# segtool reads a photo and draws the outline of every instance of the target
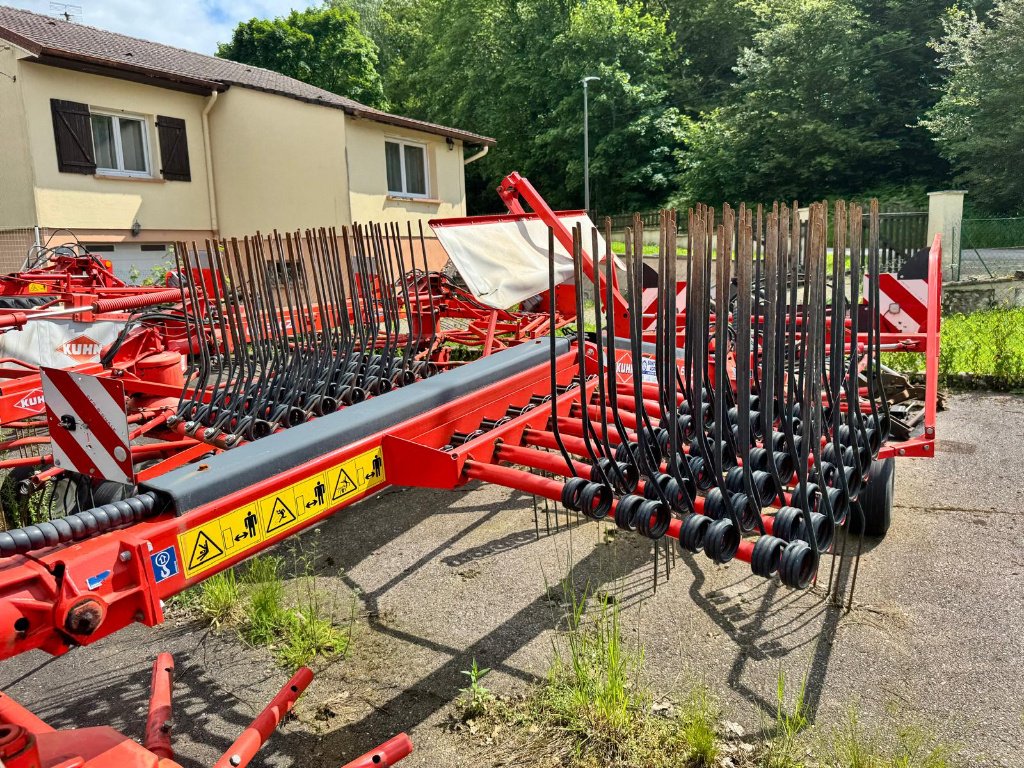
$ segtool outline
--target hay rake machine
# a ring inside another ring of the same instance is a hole
[[[148,439],[179,448],[157,465],[132,474],[125,497],[0,534],[0,657],[39,649],[54,655],[94,643],[132,623],[159,624],[166,599],[391,485],[453,489],[474,480],[522,491],[692,556],[702,552],[716,565],[741,560],[756,574],[799,590],[814,586],[823,557],[830,557],[829,599],[850,604],[860,552],[834,551],[837,529],[880,534],[891,507],[892,457],[934,452],[940,246],[931,248],[927,327],[903,333],[881,331],[877,207],[811,205],[804,216],[793,207],[696,209],[688,214],[686,274],[678,274],[676,215],[662,214],[656,301],[645,299],[641,276],[643,232],[638,218],[626,233],[625,282],[620,286],[609,232],[580,221],[569,227],[517,173],[499,189],[515,228],[531,216],[545,229],[545,287],[532,313],[542,317],[518,343],[448,371],[436,366],[438,304],[422,245],[416,263],[411,229],[368,226],[341,235],[325,230],[178,247],[180,321],[188,338],[203,339],[179,388],[116,375],[126,402],[147,420],[128,434],[124,413],[62,414],[47,402],[54,447],[87,433],[106,450],[104,419],[130,437],[145,427]],[[0,754],[7,766],[170,766],[171,659],[161,654],[154,667],[150,715],[141,745],[109,728],[54,731],[6,696],[0,696]],[[926,351],[930,397],[914,435],[896,442],[880,357],[885,349]],[[312,678],[303,668],[216,765],[247,765]],[[349,765],[391,765],[409,753],[412,745],[403,733]],[[854,573],[849,596],[833,593],[834,574],[848,565]],[[586,282],[592,284],[593,311],[583,301]],[[575,316],[575,332],[552,333]],[[71,431],[61,415],[88,423]],[[98,401],[68,396],[84,408]]]

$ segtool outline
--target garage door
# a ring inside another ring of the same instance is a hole
[[[167,265],[173,262],[173,257],[169,252],[167,244],[86,244],[87,248],[101,259],[109,260],[112,264],[115,275],[129,284],[141,284],[147,280],[162,282],[162,275]]]

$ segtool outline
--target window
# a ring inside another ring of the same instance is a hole
[[[150,176],[149,159],[146,124],[143,119],[118,115],[110,115],[92,112],[91,117],[91,125],[96,167],[101,173],[120,174],[131,176]]]
[[[151,179],[154,175],[150,145],[151,122],[143,117],[94,111],[86,104],[51,98],[51,104],[58,168],[61,173],[102,174]],[[160,175],[167,181],[191,181],[186,127],[184,119],[157,114],[155,124],[159,145]]]
[[[295,262],[284,264],[277,261],[271,261],[266,263],[267,271],[273,285],[291,285],[297,282],[305,274],[303,262]]]
[[[413,197],[428,197],[427,177],[426,146],[419,144],[387,140],[385,145],[388,193],[392,194]]]

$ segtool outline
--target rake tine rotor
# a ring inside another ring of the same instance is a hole
[[[182,297],[182,310],[188,339],[196,339],[197,349],[195,354],[191,355],[188,369],[184,377],[185,382],[179,400],[179,405],[175,415],[168,423],[172,426],[179,422],[192,419],[199,406],[201,393],[205,384],[205,378],[203,361],[206,353],[206,336],[200,313],[194,311],[194,303],[198,303],[198,288],[190,265],[188,247],[184,242],[178,242],[175,247],[175,257]],[[196,382],[190,393],[189,387],[192,382]]]
[[[242,392],[244,399],[242,406],[246,414],[236,431],[251,439],[257,439],[273,431],[273,425],[264,418],[264,414],[260,409],[260,394],[261,382],[268,374],[268,368],[270,341],[268,320],[265,313],[266,303],[263,297],[255,291],[254,274],[251,270],[247,273],[236,240],[232,240],[232,254],[235,272],[238,276],[238,286],[246,312],[246,326],[249,333],[252,349],[250,375]],[[252,263],[251,251],[252,245],[249,238],[244,238],[242,244],[246,256],[245,263]]]
[[[557,358],[556,337],[554,332],[556,308],[554,260],[555,253],[554,240],[554,231],[549,227],[548,232],[548,265],[549,309],[552,331],[549,337],[550,355],[549,359],[550,387],[550,427],[559,450],[563,457],[571,476],[576,477],[577,473],[570,455],[563,442],[559,431],[557,370],[556,363]],[[545,516],[547,521],[547,500],[545,500]]]
[[[597,476],[594,481],[610,486],[609,478],[601,461],[601,457],[594,446],[596,434],[589,416],[589,399],[587,395],[586,352],[584,329],[585,306],[583,297],[582,238],[582,226],[578,223],[573,229],[573,257],[577,334],[577,355],[578,377],[580,389],[580,404],[583,438],[587,453]]]
[[[609,362],[607,385],[608,404],[620,447],[625,446],[611,456],[623,469],[624,474],[634,475],[639,483],[640,475],[635,456],[629,447],[629,439],[619,411],[617,363],[613,366],[612,361],[617,361],[614,331],[614,260],[610,252],[611,234],[611,221],[608,217],[605,222],[606,240],[608,251],[608,257],[605,264],[605,298],[604,302],[606,335],[604,341],[606,345],[606,357]],[[636,487],[636,483],[631,483],[632,487],[631,493]],[[630,248],[627,235],[626,249]]]
[[[751,359],[754,354],[751,344],[751,251],[753,234],[750,212],[741,206],[736,258],[737,301],[733,319],[735,338],[737,441],[738,449],[743,458],[743,464],[739,471],[742,477],[742,499],[745,504],[745,514],[741,515],[741,520],[749,530],[751,521],[763,535],[767,533],[760,513],[764,502],[760,490],[755,485],[755,477],[750,456],[752,447],[751,436],[751,425],[755,416],[751,409]]]
[[[662,247],[659,254],[659,289],[658,294],[659,322],[656,337],[656,354],[663,428],[667,426],[667,469],[682,493],[683,507],[675,510],[687,516],[695,512],[693,502],[696,495],[696,482],[681,449],[682,435],[680,431],[677,386],[681,378],[678,367],[677,341],[678,337],[677,320],[677,260],[675,244],[677,240],[675,213],[666,211],[662,215]]]
[[[220,350],[227,342],[227,335],[224,328],[221,309],[222,301],[219,289],[220,277],[210,263],[212,306],[208,303],[211,330],[210,337],[220,358]],[[217,405],[212,399],[210,403],[200,404],[190,422],[186,424],[186,434],[194,435],[202,426],[211,423],[217,409]],[[224,364],[222,358],[216,367],[216,377],[212,385],[212,392],[220,393]],[[204,386],[210,386],[208,379],[213,367],[211,357],[208,352],[203,356],[206,368],[203,380]],[[196,243],[192,242],[192,257],[201,276],[202,272],[201,261]],[[197,317],[203,316],[197,303],[194,307]],[[212,248],[210,241],[206,241],[206,248],[208,255]],[[220,335],[214,323],[215,319],[219,324]]]
[[[597,372],[597,398],[600,423],[600,432],[598,436],[601,456],[598,463],[601,475],[622,493],[631,493],[635,488],[639,477],[629,471],[629,466],[616,461],[610,444],[606,394],[615,387],[614,376],[614,356],[606,360],[605,351],[604,327],[602,316],[604,305],[600,289],[600,280],[594,279],[595,321],[595,352]],[[591,229],[592,274],[596,276],[600,274],[600,264],[597,256],[599,245],[599,235],[596,227]],[[604,258],[610,262],[613,258],[611,251],[609,234],[605,241],[605,251]],[[606,219],[606,229],[610,229],[610,219]],[[598,479],[591,475],[592,480]]]
[[[377,290],[379,294],[381,311],[384,328],[383,348],[379,357],[375,356],[380,377],[393,386],[397,383],[393,380],[397,346],[397,322],[398,318],[397,305],[394,290],[395,281],[392,266],[392,243],[385,230],[379,224],[373,226],[374,238],[374,248],[377,261],[378,273]]]
[[[236,321],[235,314],[238,310],[238,303],[235,296],[228,295],[229,286],[234,286],[234,281],[230,274],[225,278],[224,264],[221,260],[221,250],[227,251],[227,241],[215,242],[208,241],[207,246],[214,279],[224,286],[224,294],[218,315],[220,321],[227,372],[224,388],[214,395],[218,412],[203,432],[203,439],[209,441],[223,433],[227,445],[233,445],[239,438],[234,429],[234,425],[237,421],[238,397],[246,375],[247,362],[243,356],[245,348],[244,331],[241,323]]]
[[[342,402],[348,405],[365,400],[365,392],[358,385],[358,372],[352,368],[356,363],[356,355],[357,333],[355,324],[357,320],[357,308],[354,290],[352,294],[351,307],[347,290],[344,264],[348,265],[349,234],[347,228],[343,227],[341,237],[344,243],[344,257],[338,246],[339,235],[333,227],[323,235],[327,244],[327,258],[326,263],[335,299],[341,332],[342,346],[339,364],[335,374],[335,380],[340,388],[338,395]],[[348,287],[353,287],[350,280]]]
[[[414,338],[411,325],[412,309],[408,279],[409,275],[406,270],[404,251],[400,231],[397,224],[392,224],[392,238],[395,244],[395,250],[402,302],[404,308],[406,320],[406,335],[401,362],[401,383],[404,385],[413,383],[417,378],[412,366],[414,342]]]
[[[683,454],[682,443],[686,438],[680,423],[679,387],[682,380],[678,362],[678,328],[677,257],[676,253],[677,229],[674,211],[664,211],[662,217],[661,249],[659,255],[659,283],[658,290],[659,326],[656,335],[656,353],[663,432],[667,456],[666,467],[679,493],[673,505],[674,510],[683,515],[685,522],[695,512],[694,501],[697,490],[697,484],[689,462]],[[689,416],[684,416],[687,424],[691,424]]]
[[[307,267],[307,258],[311,269],[315,269],[314,243],[308,239],[304,240],[299,232],[293,234],[294,251],[289,247],[289,257],[293,260],[292,267],[297,274],[296,291],[300,302],[304,303],[305,315],[300,310],[303,332],[303,347],[306,352],[307,362],[303,384],[307,414],[311,412],[318,416],[334,412],[338,406],[337,401],[326,391],[327,385],[322,372],[329,370],[333,356],[330,341],[330,319],[320,312],[320,330],[316,326],[317,308],[323,303],[317,290],[318,304],[314,304]],[[304,241],[308,247],[303,247]]]

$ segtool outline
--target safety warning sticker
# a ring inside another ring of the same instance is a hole
[[[184,574],[188,579],[224,561],[243,553],[264,541],[303,523],[310,518],[382,483],[385,479],[381,448],[377,448],[312,475],[178,535]]]

